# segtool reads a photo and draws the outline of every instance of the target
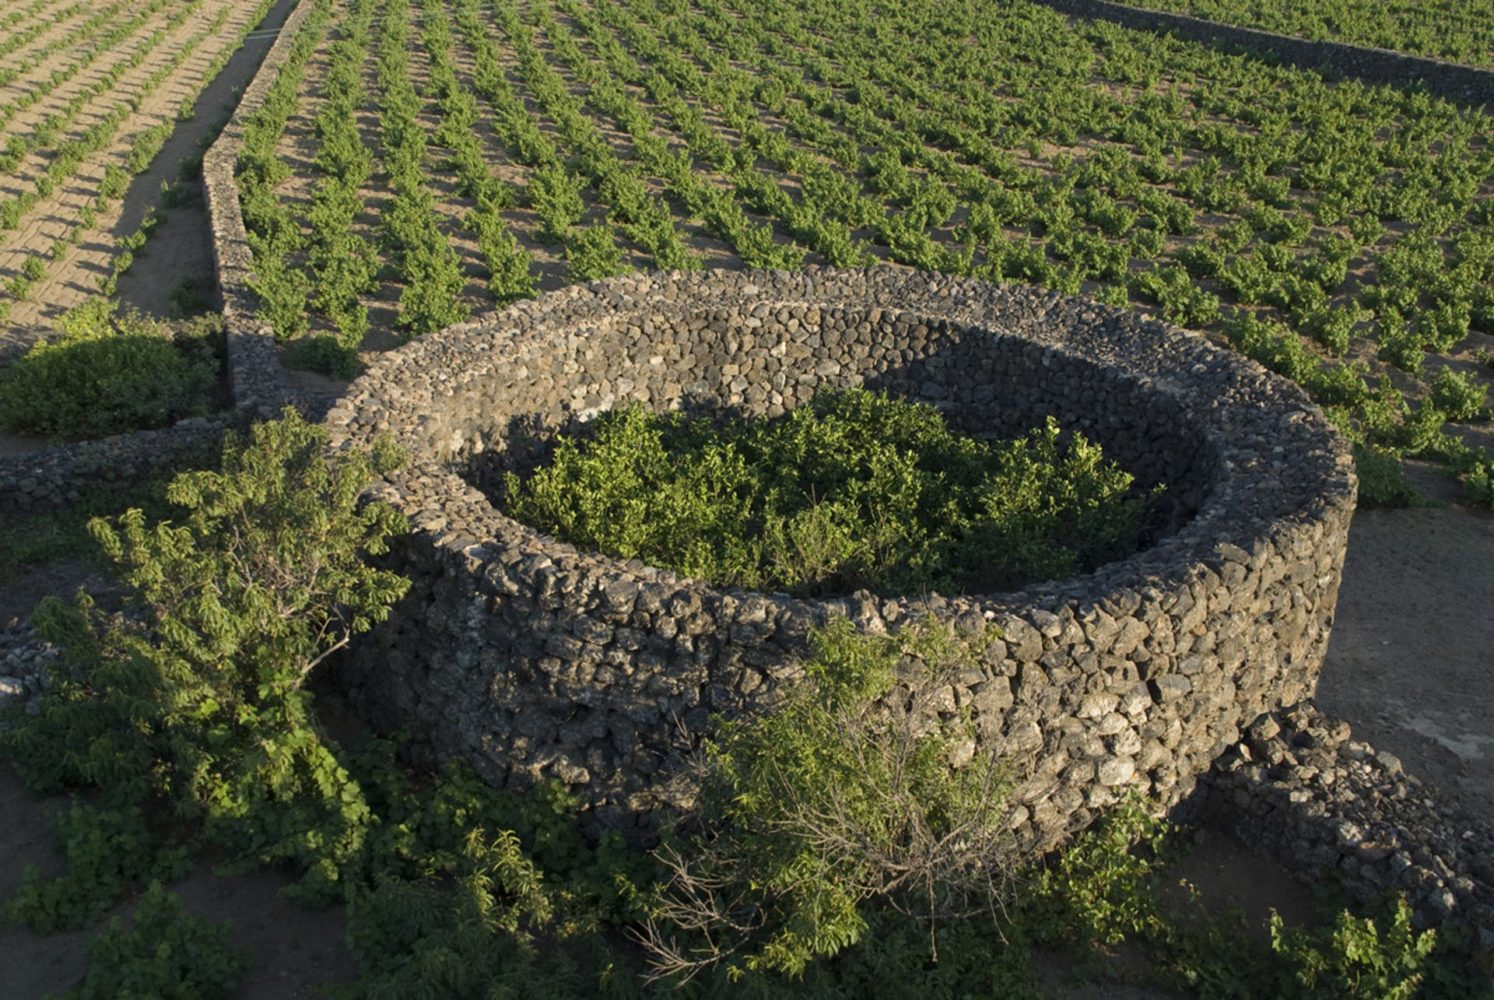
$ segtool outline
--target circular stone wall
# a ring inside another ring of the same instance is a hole
[[[808,629],[838,614],[876,632],[929,612],[971,633],[991,621],[1003,634],[935,702],[943,712],[970,711],[980,737],[1019,769],[1012,820],[1024,841],[1046,846],[1134,787],[1162,806],[1177,803],[1220,751],[1260,714],[1310,695],[1327,644],[1356,486],[1345,444],[1296,386],[1166,323],[1052,293],[896,269],[800,272],[696,272],[637,276],[568,288],[424,338],[378,360],[327,418],[335,447],[365,444],[385,430],[410,452],[411,464],[375,490],[409,516],[414,530],[392,556],[414,586],[391,620],[359,645],[346,676],[353,695],[385,721],[414,726],[440,751],[465,754],[491,782],[513,788],[558,778],[608,825],[646,824],[653,807],[688,797],[665,779],[714,714],[761,710],[798,677]],[[1088,575],[1001,594],[814,600],[712,587],[672,572],[577,550],[499,513],[481,487],[504,469],[531,465],[555,433],[628,401],[753,414],[782,414],[822,389],[862,384],[932,403],[968,433],[1019,434],[1051,414],[1094,439],[1143,482],[1165,482],[1172,510],[1152,547]]]

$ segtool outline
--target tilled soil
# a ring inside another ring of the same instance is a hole
[[[231,11],[220,33],[203,41],[126,119],[107,148],[86,158],[75,175],[31,209],[15,231],[0,235],[0,278],[15,274],[29,257],[48,254],[54,241],[72,230],[84,206],[93,198],[109,164],[123,164],[140,135],[156,124],[174,119],[182,101],[196,89],[208,64],[235,39],[253,13],[253,5],[222,0],[205,0],[203,7],[110,90],[82,110],[61,141],[83,131],[117,105],[156,68],[170,60],[176,46],[209,23],[226,6]],[[220,115],[198,113],[177,129],[150,169],[134,178],[125,196],[100,213],[96,225],[57,261],[48,261],[47,271],[25,300],[14,304],[0,330],[0,360],[10,357],[51,332],[54,322],[65,310],[96,294],[98,279],[108,273],[118,249],[116,240],[136,229],[149,206],[156,203],[162,180],[174,180],[181,157],[215,128]],[[251,77],[270,39],[252,36],[240,50],[244,57],[232,60],[203,95],[219,106]],[[31,175],[45,169],[51,154],[40,150],[29,157],[9,183],[30,185]],[[45,101],[12,120],[5,134],[25,134],[50,104]],[[150,246],[163,260],[180,263],[180,255],[173,253],[174,238]],[[290,6],[286,1],[271,14],[266,25],[277,25]],[[41,63],[30,75],[45,79],[56,59]],[[175,275],[166,279],[172,286],[182,278]],[[75,79],[86,82],[88,72]]]
[[[176,305],[171,296],[188,283],[210,301],[215,283],[208,217],[199,179],[179,180],[181,161],[197,154],[215,136],[274,40],[276,31],[294,7],[292,0],[280,0],[197,98],[191,118],[173,132],[148,170],[134,178],[124,197],[123,210],[113,229],[116,237],[126,236],[138,226],[148,207],[158,202],[162,183],[180,183],[187,201],[164,211],[165,218],[147,243],[144,254],[137,254],[133,266],[119,278],[118,295],[121,301],[157,316],[171,316]]]

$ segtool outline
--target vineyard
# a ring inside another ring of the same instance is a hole
[[[1460,0],[1252,0],[1128,0],[1134,6],[1165,10],[1247,27],[1257,28],[1314,40],[1347,42],[1478,66],[1494,66],[1494,20],[1488,7]]]
[[[227,996],[928,997],[1094,995],[1459,998],[1485,994],[1494,960],[1494,817],[1487,764],[1494,505],[1494,112],[1463,89],[1368,85],[1365,65],[1300,70],[1275,55],[1067,16],[1025,0],[0,0],[0,814],[0,996]],[[1494,63],[1490,0],[1130,0],[1135,6],[1461,62],[1448,76],[1480,82]],[[987,282],[1050,289],[1169,320],[1298,383],[1348,440],[1335,436],[1289,385],[1149,319]],[[387,681],[406,730],[376,735],[366,714]],[[1185,826],[1152,814],[1184,801],[1219,815]],[[719,269],[705,274],[569,288],[615,275]]]
[[[181,120],[191,116],[196,97],[218,73],[271,4],[205,0],[84,3],[73,0],[32,0],[0,10],[0,327],[11,324],[5,347],[22,347],[30,338],[26,331],[56,319],[63,310],[103,291],[109,293],[157,221],[148,211],[134,233],[118,232],[128,207],[122,203],[134,177],[146,171]]]
[[[1484,417],[1494,308],[1494,118],[1417,93],[1344,83],[1109,25],[1070,23],[1042,7],[964,3],[891,9],[861,0],[818,0],[792,12],[761,0],[314,0],[316,8],[249,135],[240,166],[241,199],[254,246],[262,314],[286,341],[313,335],[303,356],[343,374],[356,369],[355,350],[419,335],[548,288],[644,268],[851,266],[883,262],[1052,287],[1149,310],[1221,340],[1302,384],[1360,444],[1373,500],[1394,456],[1419,455],[1450,465],[1480,488],[1482,429],[1463,423]]]

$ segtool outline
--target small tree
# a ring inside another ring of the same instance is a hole
[[[81,591],[75,607],[49,598],[34,619],[45,636],[65,649],[39,712],[2,736],[30,788],[45,792],[71,787],[97,788],[99,795],[74,811],[68,874],[47,883],[32,874],[15,907],[16,915],[50,927],[80,923],[146,873],[159,874],[160,852],[144,848],[120,871],[119,852],[93,850],[120,837],[93,837],[88,831],[130,829],[140,841],[168,815],[242,856],[300,862],[312,890],[338,879],[340,861],[357,850],[367,826],[368,807],[312,718],[305,678],[326,657],[383,617],[406,590],[409,581],[363,562],[403,528],[403,518],[387,504],[358,502],[373,473],[390,470],[399,460],[390,447],[330,458],[324,432],[288,409],[282,419],[253,427],[247,442],[232,437],[224,449],[221,471],[182,472],[168,485],[168,500],[184,509],[184,519],[147,525],[143,513],[132,509],[112,523],[98,518],[89,526],[132,590],[137,615],[108,618]]]

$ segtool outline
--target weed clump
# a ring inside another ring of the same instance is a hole
[[[800,976],[815,959],[837,954],[863,939],[879,906],[909,915],[933,930],[983,913],[989,916],[1007,897],[1020,856],[1009,821],[1006,766],[976,742],[973,722],[966,714],[931,723],[931,702],[998,632],[961,638],[931,620],[883,637],[862,635],[843,618],[811,637],[813,654],[805,664],[806,679],[777,711],[761,718],[721,722],[698,764],[704,807],[687,821],[683,838],[656,851],[668,875],[651,898],[650,919],[642,936],[657,975],[686,980],[709,969],[731,977],[768,972]]]

